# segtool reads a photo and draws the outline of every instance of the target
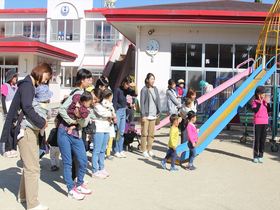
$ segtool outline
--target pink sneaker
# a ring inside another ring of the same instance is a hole
[[[99,172],[101,173],[107,177],[109,177],[111,175],[104,169]]]
[[[80,193],[77,189],[78,188],[73,188],[70,192],[69,190],[68,197],[69,198],[71,198],[77,200],[83,200],[85,197],[85,195]]]
[[[108,176],[106,176],[102,173],[99,171],[98,171],[94,173],[93,172],[92,177],[102,179],[104,179]]]
[[[78,192],[82,194],[89,195],[93,192],[84,185],[86,184],[82,184],[82,185],[76,188]]]

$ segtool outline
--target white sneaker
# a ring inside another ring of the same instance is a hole
[[[123,150],[120,154],[121,158],[126,158],[127,157],[124,151]]]
[[[104,169],[99,172],[101,173],[107,177],[109,177],[111,175]]]
[[[115,155],[115,157],[119,158],[123,158],[122,157],[121,153],[117,152],[113,155]]]
[[[27,209],[30,210],[48,210],[50,209],[46,206],[44,206],[40,204],[39,205],[33,208]]]
[[[145,158],[149,158],[150,157],[147,151],[143,152],[144,159]]]
[[[84,184],[82,185],[78,187],[77,186],[77,191],[82,194],[88,195],[92,193],[93,192],[89,189],[87,189],[87,188]]]
[[[151,150],[150,152],[149,150],[148,155],[153,158],[155,156],[153,152]]]
[[[104,178],[108,177],[99,171],[98,171],[94,173],[93,172],[92,177],[102,179],[106,179]]]
[[[73,188],[68,194],[68,198],[71,198],[77,200],[83,200],[85,197],[85,195],[80,193],[81,192],[78,192],[77,188]]]

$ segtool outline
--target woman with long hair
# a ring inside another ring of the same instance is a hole
[[[160,104],[160,99],[158,89],[154,86],[155,78],[154,74],[150,73],[148,73],[145,80],[145,86],[142,88],[140,96],[141,118],[142,118],[141,123],[141,149],[145,158],[153,157],[154,155],[152,151],[152,145],[154,141],[155,124],[157,116],[160,114],[161,107]]]

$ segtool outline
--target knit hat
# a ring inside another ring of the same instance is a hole
[[[183,79],[179,79],[178,82],[178,84],[185,84],[185,81]]]
[[[50,100],[53,95],[53,92],[49,90],[49,86],[45,84],[41,85],[39,85],[35,90],[35,100],[38,102],[45,102],[49,100]]]
[[[256,89],[255,94],[262,94],[266,93],[265,87],[263,86],[258,86]]]
[[[208,83],[206,81],[202,80],[199,82],[199,86],[202,88],[208,85]]]
[[[10,82],[16,75],[17,77],[17,73],[18,74],[16,69],[14,68],[11,69],[6,72],[6,82]]]

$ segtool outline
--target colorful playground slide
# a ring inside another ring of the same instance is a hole
[[[269,69],[267,69],[268,64],[269,64],[273,61],[274,63],[275,58],[273,58],[266,64],[266,69],[262,69],[261,64],[242,84],[225,102],[204,124],[200,127],[198,144],[196,152],[199,154],[205,149],[222,130],[231,120],[238,112],[239,109],[241,108],[253,97],[256,87],[260,85],[264,85],[267,80],[271,77],[276,70],[276,66],[275,64]],[[181,154],[181,161],[188,159],[189,153],[187,143],[185,143],[178,146],[176,150],[177,154]]]
[[[226,89],[231,86],[243,79],[245,77],[249,75],[252,71],[252,67],[250,67],[245,70],[246,71],[241,72],[225,82],[220,85],[212,90],[212,91],[204,95],[203,95],[197,99],[198,105],[199,105],[206,101],[212,97]],[[169,116],[160,121],[160,124],[155,127],[155,130],[158,130],[169,123]],[[254,59],[249,59],[245,61],[237,66],[237,69],[242,66],[252,61],[254,61]]]

